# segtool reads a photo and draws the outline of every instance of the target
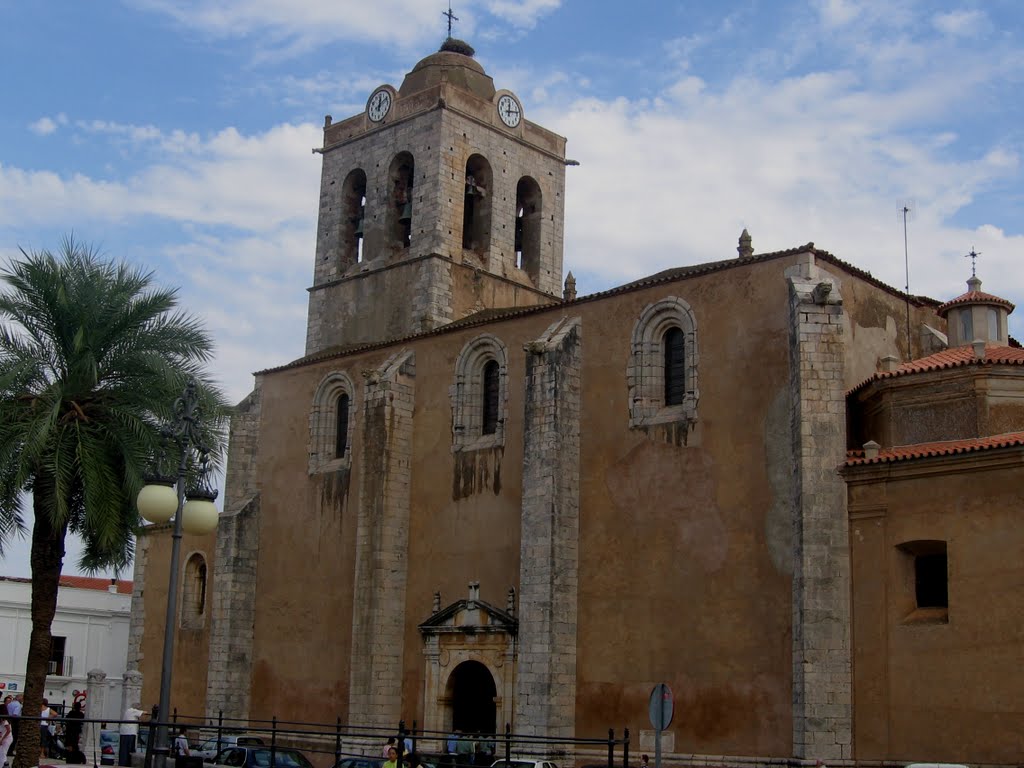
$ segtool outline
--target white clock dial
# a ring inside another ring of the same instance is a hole
[[[513,128],[519,125],[522,117],[522,111],[520,105],[514,97],[506,94],[501,96],[497,103],[497,110],[500,118],[505,125]]]
[[[385,89],[380,89],[373,94],[370,98],[367,109],[367,115],[371,121],[378,122],[382,120],[389,112],[392,102],[392,97],[390,92]]]

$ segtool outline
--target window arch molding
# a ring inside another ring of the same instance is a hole
[[[355,417],[355,387],[350,377],[345,372],[332,372],[321,381],[314,395],[310,418],[309,474],[350,467],[351,462]],[[339,413],[339,404],[344,408],[347,401],[347,413]],[[339,428],[346,432],[339,441]]]
[[[180,626],[184,629],[200,629],[204,626],[207,604],[209,575],[206,559],[202,553],[194,552],[186,558],[182,581],[182,598],[180,606]]]
[[[632,333],[630,357],[627,375],[631,427],[641,427],[654,424],[696,421],[699,396],[698,379],[699,356],[696,323],[692,309],[686,301],[677,297],[668,297],[645,307],[635,325]],[[680,404],[666,404],[666,334],[675,329],[682,331],[683,357],[682,372],[683,380],[683,392]]]
[[[455,379],[450,391],[452,410],[453,451],[474,450],[504,445],[504,430],[507,417],[508,383],[507,348],[497,337],[491,334],[482,334],[471,341],[462,349],[456,364]],[[487,375],[493,371],[493,365],[488,368],[489,363],[497,363],[497,376]],[[485,420],[485,408],[494,409]],[[496,392],[487,392],[488,387],[496,387]]]

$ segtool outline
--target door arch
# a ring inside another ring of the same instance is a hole
[[[457,728],[464,733],[473,733],[492,734],[496,733],[496,701],[497,693],[495,681],[491,673],[485,665],[475,660],[467,660],[455,667],[449,678],[446,692],[452,707],[452,728]]]

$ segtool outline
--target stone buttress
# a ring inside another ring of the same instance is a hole
[[[581,385],[581,320],[563,318],[548,328],[541,338],[527,345],[521,542],[519,639],[514,731],[519,734],[569,738],[574,735],[576,691],[577,627]]]
[[[401,716],[401,696],[404,650],[408,544],[409,536],[411,454],[415,387],[414,353],[405,350],[391,357],[382,368],[366,375],[363,413],[364,433],[356,540],[355,589],[350,672],[349,718],[354,724],[393,728]]]
[[[787,270],[790,299],[790,349],[794,470],[793,526],[794,567],[793,586],[793,754],[798,759],[836,760],[852,758],[852,720],[850,624],[850,569],[845,485],[837,470],[845,458],[845,419],[843,306],[837,282],[816,266],[813,254],[805,253],[797,265]]]

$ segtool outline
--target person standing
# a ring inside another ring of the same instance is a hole
[[[84,715],[82,708],[82,704],[80,700],[75,700],[70,711],[66,716],[66,721],[64,730],[65,738],[65,749],[69,756],[73,753],[80,751],[80,741],[83,727]]]
[[[11,753],[16,750],[17,741],[21,716],[23,707],[23,696],[18,693],[8,705],[8,718],[12,731],[12,742],[10,746]]]
[[[119,727],[120,738],[119,743],[119,756],[118,765],[123,766],[131,766],[131,757],[135,750],[138,731],[138,722],[144,711],[130,706],[125,709],[122,722]]]
[[[47,698],[43,698],[39,721],[40,737],[40,760],[48,758],[53,750],[53,744],[52,733],[50,729],[50,718],[57,716],[49,706]]]
[[[0,768],[4,766],[6,762],[8,752],[13,741],[12,729],[9,720],[8,710],[6,704],[0,704]]]
[[[173,752],[175,756],[190,756],[190,749],[186,735],[186,731],[184,727],[182,727],[175,737],[173,747]]]

